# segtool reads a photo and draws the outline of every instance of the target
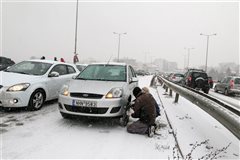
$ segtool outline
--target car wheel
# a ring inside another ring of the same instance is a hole
[[[217,87],[215,85],[214,90],[216,92],[218,92]]]
[[[30,110],[39,110],[43,105],[45,98],[44,91],[40,89],[37,89],[37,90],[33,92],[30,98],[28,108]]]
[[[224,94],[224,95],[228,96],[229,94],[228,89],[225,89]]]
[[[206,89],[202,91],[207,94],[210,92],[208,91],[210,90]]]
[[[120,126],[124,127],[127,126],[127,125],[129,121],[129,117],[127,115],[123,115],[125,116],[121,117],[119,121],[120,125]]]

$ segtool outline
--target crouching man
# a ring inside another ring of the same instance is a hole
[[[136,97],[135,102],[132,108],[134,112],[130,115],[134,118],[138,118],[140,119],[136,121],[131,124],[127,127],[127,131],[130,133],[139,134],[148,134],[149,137],[152,137],[154,135],[156,112],[155,101],[154,97],[150,94],[147,94],[143,92],[142,91],[139,87],[135,87],[133,91],[133,95]]]

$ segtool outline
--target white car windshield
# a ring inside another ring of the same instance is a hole
[[[34,75],[41,75],[45,74],[52,65],[53,64],[47,63],[38,62],[28,61],[24,61],[19,63],[15,65],[14,65],[4,71],[7,72],[11,72],[23,74]]]
[[[121,65],[101,65],[97,64],[99,65],[90,65],[85,68],[76,78],[76,79],[93,80],[110,81],[126,81],[126,67]]]

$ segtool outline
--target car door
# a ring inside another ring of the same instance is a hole
[[[48,82],[49,80],[48,87],[48,91],[50,95],[51,99],[56,98],[57,98],[60,92],[62,86],[68,82],[73,76],[74,75],[76,74],[76,70],[71,66],[64,64],[58,64],[54,66],[50,72],[50,73],[54,72],[58,72],[59,74],[59,76],[57,77],[48,77]]]

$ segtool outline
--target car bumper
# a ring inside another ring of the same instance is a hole
[[[72,115],[84,116],[95,117],[117,117],[122,115],[123,113],[123,106],[127,105],[126,104],[121,98],[109,99],[101,98],[103,99],[92,99],[78,98],[60,95],[59,96],[58,103],[59,107],[58,107],[60,112]],[[77,100],[90,101],[94,101],[98,104],[97,105],[96,107],[91,107],[79,106],[72,104],[74,103],[72,102]]]
[[[24,91],[14,92],[6,92],[5,90],[1,90],[0,93],[0,106],[3,107],[24,107],[28,105],[30,95],[28,95],[28,93]]]

